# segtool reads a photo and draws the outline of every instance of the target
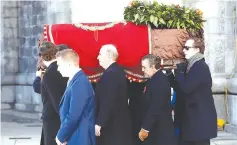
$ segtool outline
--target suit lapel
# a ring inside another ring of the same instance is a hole
[[[71,82],[73,81],[70,81],[68,86],[67,87],[61,100],[59,105],[61,106],[62,103],[68,91],[70,90],[72,83]]]

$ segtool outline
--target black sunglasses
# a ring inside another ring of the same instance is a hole
[[[184,45],[184,49],[188,50],[193,47],[185,46]]]

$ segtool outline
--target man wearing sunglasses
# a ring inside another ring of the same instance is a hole
[[[180,145],[210,145],[210,139],[217,137],[217,115],[212,94],[212,79],[210,71],[208,66],[206,63],[203,55],[204,51],[204,41],[199,38],[191,38],[186,41],[183,51],[185,56],[187,60],[187,64],[177,64],[177,68],[175,71],[175,80],[171,81],[171,85],[177,92],[177,101],[180,100],[182,101],[181,105],[176,104],[176,113],[180,108],[183,113],[176,117],[180,123],[180,138],[181,142]]]

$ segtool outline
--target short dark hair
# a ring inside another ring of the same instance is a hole
[[[205,44],[203,39],[201,38],[196,37],[192,37],[187,40],[193,40],[193,47],[195,48],[199,48],[200,52],[200,53],[204,54],[205,48]]]
[[[59,44],[61,45],[57,45],[56,48],[59,52],[60,51],[67,49],[72,49],[65,44]]]
[[[148,60],[150,67],[154,65],[156,69],[159,69],[161,65],[161,61],[160,57],[156,56],[152,54],[149,54],[145,55],[142,59],[142,61],[147,60]]]
[[[55,48],[57,47],[51,42],[44,42],[40,45],[39,50],[39,56],[41,56],[43,60],[48,61],[50,61],[56,58],[56,53],[59,51]]]

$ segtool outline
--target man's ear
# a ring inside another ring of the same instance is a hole
[[[153,69],[156,69],[155,65],[151,65],[152,70]]]
[[[73,64],[70,62],[67,64],[71,67]]]
[[[113,57],[112,53],[108,53],[108,57],[112,59],[113,59]]]

